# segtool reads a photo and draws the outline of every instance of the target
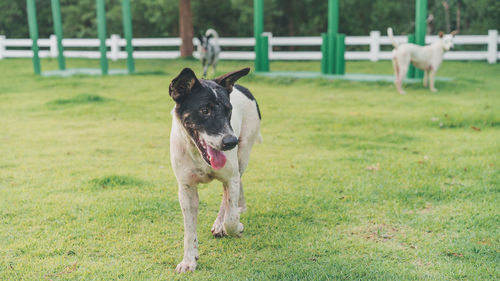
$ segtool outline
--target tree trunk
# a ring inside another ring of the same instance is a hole
[[[460,32],[461,18],[460,1],[457,1],[456,14],[456,31],[459,32]]]
[[[451,32],[450,15],[448,0],[444,1],[442,1],[442,4],[444,8],[445,16],[446,29],[446,33],[450,33]]]
[[[287,14],[288,32],[288,36],[292,36],[291,37],[295,36],[294,13],[294,0],[290,0],[288,3],[287,8]],[[295,51],[295,47],[293,46],[289,46],[289,51]]]
[[[191,5],[190,0],[179,0],[179,23],[180,35],[182,42],[180,49],[181,57],[188,57],[192,56],[194,47],[192,42],[193,38],[193,29],[192,18]]]

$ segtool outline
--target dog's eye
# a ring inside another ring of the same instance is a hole
[[[210,113],[210,109],[207,107],[203,107],[205,108],[200,109],[200,113],[203,115],[209,115]]]

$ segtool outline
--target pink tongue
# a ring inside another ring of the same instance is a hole
[[[224,154],[222,152],[212,148],[210,145],[207,145],[207,151],[210,156],[210,160],[211,164],[212,167],[217,170],[223,168],[226,162],[226,158]]]

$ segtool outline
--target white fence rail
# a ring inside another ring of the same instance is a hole
[[[500,38],[497,30],[489,30],[487,35],[457,35],[454,40],[455,45],[483,45],[484,51],[450,51],[444,54],[444,60],[485,60],[491,63],[496,63],[500,58],[499,48]],[[317,47],[322,45],[321,37],[273,37],[271,33],[265,33],[269,38],[269,56],[271,60],[320,60],[322,55],[320,51],[273,51],[273,46],[310,46]],[[347,46],[367,46],[369,51],[346,51],[345,56],[346,60],[369,60],[373,61],[384,60],[389,60],[391,56],[391,51],[382,51],[382,46],[392,44],[387,36],[381,36],[380,31],[372,31],[369,36],[347,36],[345,42]],[[146,48],[176,48],[180,46],[181,38],[133,38],[132,43],[135,49],[133,54],[134,58],[145,59],[172,59],[180,56],[180,52],[176,50],[142,50]],[[64,55],[70,58],[89,58],[96,59],[100,57],[99,50],[80,50],[84,48],[99,48],[99,39],[63,39]],[[33,53],[30,49],[32,43],[30,39],[9,39],[4,36],[0,35],[0,59],[11,58],[32,57]],[[253,47],[255,43],[254,38],[231,38],[227,37],[218,39],[223,50],[220,55],[220,59],[254,60],[255,55],[253,51],[224,51],[224,47]],[[105,42],[109,49],[107,54],[108,58],[114,60],[126,58],[126,53],[124,49],[126,41],[114,34]],[[40,57],[56,57],[58,53],[56,37],[52,35],[47,39],[39,39],[38,43],[41,48],[39,53]],[[437,36],[426,36],[426,43],[429,44],[439,39]],[[407,42],[407,36],[395,36],[396,41],[402,43]],[[199,40],[195,38],[192,42],[196,45]],[[195,51],[194,57],[199,56]]]

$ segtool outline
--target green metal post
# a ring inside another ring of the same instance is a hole
[[[328,45],[327,43],[328,57],[327,72],[330,74],[335,74],[335,64],[337,59],[336,56],[336,38],[338,33],[339,19],[339,0],[328,0]]]
[[[61,70],[65,70],[66,68],[65,62],[64,51],[62,43],[63,35],[62,24],[60,6],[60,1],[58,0],[51,0],[53,21],[54,32],[57,38],[58,57],[58,61],[59,69]]]
[[[338,33],[339,19],[339,0],[329,0],[328,3],[328,32],[331,33],[337,34]]]
[[[328,36],[328,42],[327,46],[328,50],[328,54],[327,59],[328,57],[327,72],[330,74],[335,74],[335,66],[336,56],[335,58],[336,52],[335,53],[336,47],[336,34],[329,32],[327,36]]]
[[[416,4],[415,25],[415,43],[424,47],[425,43],[425,38],[427,26],[427,21],[426,23],[427,15],[427,0],[416,0]],[[423,78],[423,70],[417,69],[415,71],[415,78]]]
[[[409,68],[407,74],[407,78],[415,78],[415,68],[412,63],[411,65],[410,63]],[[408,34],[408,43],[415,43],[415,35],[413,34]]]
[[[28,19],[29,29],[30,36],[32,40],[33,61],[34,73],[36,74],[40,74],[41,72],[40,60],[38,52],[39,51],[38,40],[38,29],[36,13],[36,5],[35,0],[27,0]]]
[[[101,70],[103,75],[107,75],[108,73],[107,49],[105,41],[106,41],[106,23],[105,4],[105,0],[97,0],[96,5],[97,3],[97,17],[98,31],[98,35],[100,42],[100,47],[101,59],[100,57]]]
[[[328,35],[327,33],[323,33],[321,34],[322,40],[321,50],[322,54],[321,65],[321,72],[324,74],[328,74],[328,64],[329,60],[328,55]]]
[[[261,45],[262,47],[261,39],[262,31],[263,33],[264,20],[263,16],[264,12],[263,0],[254,0],[254,31],[255,45],[254,49],[255,53],[255,71],[262,71],[263,69],[261,64],[262,60],[262,54]]]
[[[270,67],[269,64],[269,37],[267,36],[261,36],[260,43],[261,61],[260,66],[261,64],[261,71],[264,72],[269,72]]]
[[[132,37],[133,37],[132,32],[132,20],[131,13],[130,0],[122,0],[122,12],[123,22],[124,34],[126,41],[127,62],[127,66],[129,74],[130,74],[134,73],[135,69],[133,54]]]
[[[337,34],[336,41],[336,53],[335,70],[335,74],[340,75],[346,74],[345,73],[345,34]]]

